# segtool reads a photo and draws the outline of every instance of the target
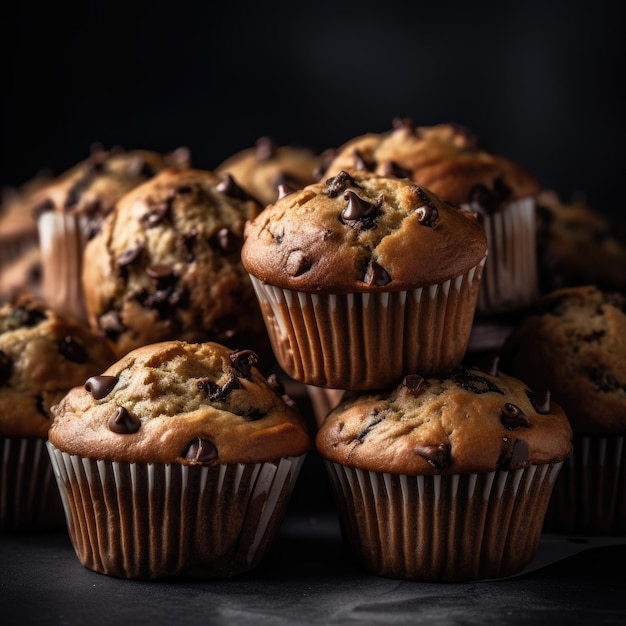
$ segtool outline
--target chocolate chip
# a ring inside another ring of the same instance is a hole
[[[548,414],[550,411],[550,393],[548,390],[538,391],[531,391],[527,390],[526,393],[534,409],[540,414]]]
[[[266,413],[262,412],[259,409],[253,408],[240,415],[248,422],[256,421],[264,417],[265,417]]]
[[[527,444],[523,441],[518,439],[511,440],[507,437],[503,439],[503,448],[497,463],[500,470],[507,471],[513,469],[517,469],[523,465],[528,461],[530,455],[530,451]]]
[[[221,181],[216,186],[216,190],[228,197],[241,200],[249,200],[250,196],[244,190],[235,180],[231,174],[227,173],[221,175]]]
[[[256,353],[251,350],[241,350],[230,353],[229,356],[233,369],[243,378],[251,381],[252,375],[252,367],[258,363],[259,359]]]
[[[330,198],[334,198],[351,188],[361,188],[353,177],[349,175],[346,171],[342,170],[335,177],[327,179],[325,184],[327,192]]]
[[[403,118],[399,117],[395,117],[392,121],[392,126],[394,130],[399,130],[401,129],[406,130],[411,133],[414,133],[416,129],[414,121],[410,118],[407,117]]]
[[[122,323],[119,311],[111,310],[105,313],[98,318],[98,326],[107,338],[114,341],[126,330]]]
[[[354,163],[354,167],[356,170],[373,172],[376,168],[376,161],[367,161],[360,150],[354,149],[353,153]]]
[[[472,373],[462,368],[453,371],[450,378],[460,387],[468,391],[478,394],[490,392],[495,392],[504,395],[503,391],[498,388],[494,383],[481,376]]]
[[[594,389],[597,391],[608,392],[614,392],[622,387],[615,377],[605,368],[601,366],[593,369],[589,372],[589,378],[594,385]]]
[[[604,337],[607,331],[601,330],[596,330],[581,336],[581,340],[590,343],[599,341],[603,337]]]
[[[18,306],[11,311],[7,320],[9,328],[13,328],[26,327],[31,328],[36,326],[48,318],[45,313],[37,304],[28,304],[24,306]]]
[[[369,263],[364,274],[363,281],[364,282],[369,285],[384,286],[391,282],[391,277],[384,268],[374,261],[372,259]]]
[[[477,369],[482,371],[494,377],[498,376],[500,357],[496,354],[490,354],[485,356],[473,365],[473,369]]]
[[[216,234],[211,243],[213,247],[217,247],[221,252],[227,255],[235,253],[240,251],[242,246],[242,238],[226,227],[222,227]]]
[[[380,213],[378,206],[367,201],[362,198],[352,190],[347,190],[344,195],[344,198],[348,203],[341,213],[341,217],[343,222],[358,230],[368,230],[374,228]]]
[[[141,422],[139,418],[129,413],[127,409],[120,406],[115,411],[108,420],[108,426],[111,431],[118,434],[131,434],[137,432],[141,426]]]
[[[68,360],[78,363],[84,363],[88,360],[88,355],[85,347],[71,336],[67,336],[58,343],[60,353]]]
[[[269,387],[279,396],[285,395],[285,388],[282,382],[278,378],[277,374],[273,373],[267,377],[267,382]]]
[[[407,169],[400,167],[397,163],[393,161],[389,161],[384,164],[384,173],[386,176],[400,178],[411,178],[411,171]]]
[[[405,376],[402,382],[402,385],[405,386],[410,394],[417,397],[418,396],[425,392],[427,385],[426,380],[421,376],[417,374],[410,374]]]
[[[185,306],[188,301],[189,294],[185,287],[170,285],[160,288],[160,284],[156,290],[143,289],[128,296],[133,298],[143,306],[143,307],[153,309],[157,312],[160,319],[165,319],[172,318],[174,309]]]
[[[174,272],[173,268],[169,265],[165,264],[152,264],[147,267],[146,270],[147,275],[152,278],[157,280],[157,282],[168,282],[174,276]]]
[[[298,249],[298,250],[291,251],[285,263],[285,270],[287,274],[293,277],[302,275],[311,269],[312,265],[312,261],[305,254],[303,250]]]
[[[144,249],[144,244],[139,244],[132,248],[127,249],[118,257],[117,262],[119,267],[125,267],[131,264],[138,259]]]
[[[373,428],[384,420],[384,417],[380,416],[376,417],[378,415],[375,413],[370,413],[376,418],[368,424],[356,437],[356,441],[357,440],[362,443],[366,436],[370,433]]]
[[[261,162],[269,160],[275,156],[276,152],[276,147],[275,143],[271,138],[266,136],[263,136],[257,139],[255,147],[255,154],[257,161]]]
[[[232,391],[241,387],[238,379],[233,376],[228,379],[226,383],[221,386],[206,378],[198,379],[197,384],[198,388],[204,390],[209,400],[213,402],[225,401]]]
[[[4,352],[0,350],[0,385],[8,384],[11,375],[12,369],[12,359]]]
[[[500,419],[505,428],[512,430],[521,427],[530,427],[530,421],[521,408],[514,404],[510,403],[505,403],[502,409]]]
[[[193,190],[193,189],[192,185],[186,184],[182,185],[178,186],[175,190],[176,195],[184,195],[191,194]]]
[[[511,188],[506,184],[502,178],[498,178],[494,181],[492,189],[481,183],[473,186],[468,195],[468,202],[473,203],[477,203],[484,212],[489,213],[494,213],[504,204],[510,200],[512,193]]]
[[[413,450],[420,456],[427,460],[433,467],[439,471],[443,470],[450,465],[450,454],[451,448],[450,444],[442,443],[434,445],[416,445]]]
[[[439,223],[439,212],[436,206],[432,202],[428,195],[424,192],[422,188],[418,187],[417,191],[420,201],[424,204],[415,211],[418,215],[420,223],[425,226],[433,228],[437,227]]]
[[[141,221],[147,228],[151,228],[157,226],[166,220],[169,216],[171,208],[171,199],[166,202],[160,203],[151,207],[148,212],[141,217]]]
[[[183,256],[184,256],[185,261],[191,263],[195,258],[195,248],[198,237],[198,232],[195,228],[190,231],[182,234],[181,233],[180,237],[185,251]]]
[[[114,376],[100,375],[102,376],[92,376],[86,381],[84,387],[87,392],[91,393],[95,400],[99,400],[105,397],[113,390],[119,379],[118,377]]]
[[[182,454],[185,459],[201,464],[209,463],[217,458],[218,452],[214,443],[207,439],[203,438],[197,438],[192,440]]]

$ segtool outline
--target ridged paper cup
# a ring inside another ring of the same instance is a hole
[[[626,535],[626,455],[625,438],[621,436],[607,436],[574,434],[574,450],[572,456],[564,462],[563,468],[556,483],[551,501],[547,511],[545,528],[548,532],[587,535]]]
[[[82,276],[83,254],[86,243],[86,231],[87,218],[81,215],[65,214],[53,211],[48,211],[41,214],[37,221],[42,269],[42,296],[52,309],[83,321],[87,321],[82,284]]]
[[[16,438],[0,437],[0,531],[34,531],[64,529],[65,525],[64,512],[49,457],[45,447],[47,440],[39,438]]]
[[[519,470],[497,471],[481,474],[416,476],[369,472],[326,461],[337,504],[338,514],[344,540],[360,565],[371,573],[397,579],[430,582],[457,582],[506,577],[521,571],[534,557],[538,548],[546,511],[554,484],[562,463],[530,466]]]
[[[480,286],[476,310],[482,314],[498,313],[523,309],[530,305],[539,295],[539,283],[537,267],[535,201],[534,197],[528,197],[512,202],[502,209],[491,213],[484,213],[471,204],[465,207],[480,213],[487,237],[489,254],[484,269]]]
[[[276,287],[250,276],[263,313],[274,353],[282,369],[295,380],[314,386],[350,390],[376,389],[396,385],[407,372],[418,372],[424,376],[458,365],[464,356],[469,340],[484,260],[464,274],[443,283],[408,291],[340,294],[305,293]]]
[[[256,464],[234,464],[206,467],[175,464],[132,464],[84,458],[63,453],[48,442],[48,449],[63,502],[70,538],[79,561],[87,568],[106,575],[130,579],[210,579],[232,577],[257,567],[272,545],[284,516],[304,456],[283,458],[276,461]]]

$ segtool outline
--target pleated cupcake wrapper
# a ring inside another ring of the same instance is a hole
[[[0,531],[23,531],[61,529],[65,527],[65,520],[61,501],[49,458],[45,448],[45,440],[40,438],[0,438]]]
[[[393,578],[431,582],[457,582],[506,577],[521,571],[534,557],[538,548],[546,510],[552,490],[562,464],[546,464],[508,472],[499,471],[482,474],[431,476],[412,476],[368,472],[325,461],[334,491],[342,533],[346,543],[364,569],[376,574]]]
[[[205,579],[229,577],[255,568],[267,553],[279,529],[304,456],[283,458],[273,463],[218,465],[214,467],[187,466],[176,464],[130,464],[83,458],[63,453],[48,442],[48,449],[63,502],[70,538],[78,558],[85,567],[101,573],[118,577],[149,580],[174,578]]]
[[[467,273],[443,283],[409,291],[331,295],[299,292],[275,287],[250,276],[263,313],[274,352],[279,363],[286,373],[294,379],[314,386],[355,390],[379,388],[398,384],[406,373],[415,372],[426,375],[458,365],[462,361],[469,339],[484,259]]]
[[[498,313],[525,308],[537,298],[539,293],[536,246],[536,224],[535,213],[536,201],[532,196],[511,203],[502,210],[491,213],[480,213],[485,228],[488,244],[488,258],[483,271],[476,308],[479,313]],[[476,204],[468,204],[466,208],[477,210]]]
[[[81,320],[87,321],[82,284],[82,264],[83,252],[86,244],[85,229],[87,221],[84,216],[47,211],[39,216],[37,223],[38,227],[42,266],[42,296],[53,309]]]
[[[550,532],[589,535],[626,535],[626,453],[625,438],[621,436],[590,436],[574,435],[574,454],[564,462],[563,468],[555,486],[553,495],[546,516],[546,530]]]

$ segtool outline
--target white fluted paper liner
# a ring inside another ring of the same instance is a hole
[[[65,523],[61,501],[49,458],[45,448],[45,440],[40,438],[0,438],[0,529],[5,531],[44,530],[63,528]]]
[[[336,295],[298,292],[273,286],[250,276],[264,316],[274,353],[283,370],[295,380],[319,387],[356,390],[381,388],[398,384],[407,372],[429,375],[458,365],[464,356],[469,340],[484,259],[467,273],[442,283],[409,291],[347,294]]]
[[[546,529],[550,532],[586,535],[626,535],[626,451],[623,436],[575,435],[573,441],[574,447],[573,454],[564,463],[562,471],[556,483],[546,517]]]
[[[541,465],[507,472],[499,471],[481,474],[421,476],[413,476],[368,472],[325,461],[333,487],[343,537],[361,565],[371,573],[400,579],[433,582],[455,582],[507,577],[520,571],[533,559],[539,544],[547,505],[562,463]]]
[[[175,578],[204,579],[229,577],[255,568],[267,553],[279,529],[304,456],[283,458],[273,463],[218,465],[213,467],[188,466],[177,464],[131,464],[83,458],[63,453],[48,442],[48,449],[63,502],[70,537],[78,558],[85,567],[101,573],[118,577],[149,580]]]
[[[488,258],[484,268],[477,303],[477,312],[488,314],[523,309],[532,303],[539,295],[536,244],[536,202],[534,196],[513,201],[503,209],[492,213],[481,213],[488,243]],[[472,204],[467,206],[472,209]]]
[[[41,213],[37,221],[42,269],[42,296],[49,306],[55,310],[83,321],[87,319],[85,309],[82,282],[83,253],[86,245],[85,229],[87,221],[84,215],[67,214],[51,211]]]

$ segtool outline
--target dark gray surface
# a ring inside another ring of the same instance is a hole
[[[265,561],[253,572],[231,579],[198,583],[180,582],[155,583],[117,579],[89,571],[78,562],[65,532],[0,535],[0,621],[4,626],[36,624],[40,625],[169,624],[253,624],[257,625],[308,624],[427,624],[431,626],[459,624],[582,624],[623,626],[626,622],[626,578],[623,565],[626,560],[626,544],[586,549],[527,574],[500,581],[446,584],[408,582],[369,575],[354,564],[343,545],[336,518],[332,510],[316,514],[290,509],[276,543]],[[579,543],[575,551],[585,546]]]

